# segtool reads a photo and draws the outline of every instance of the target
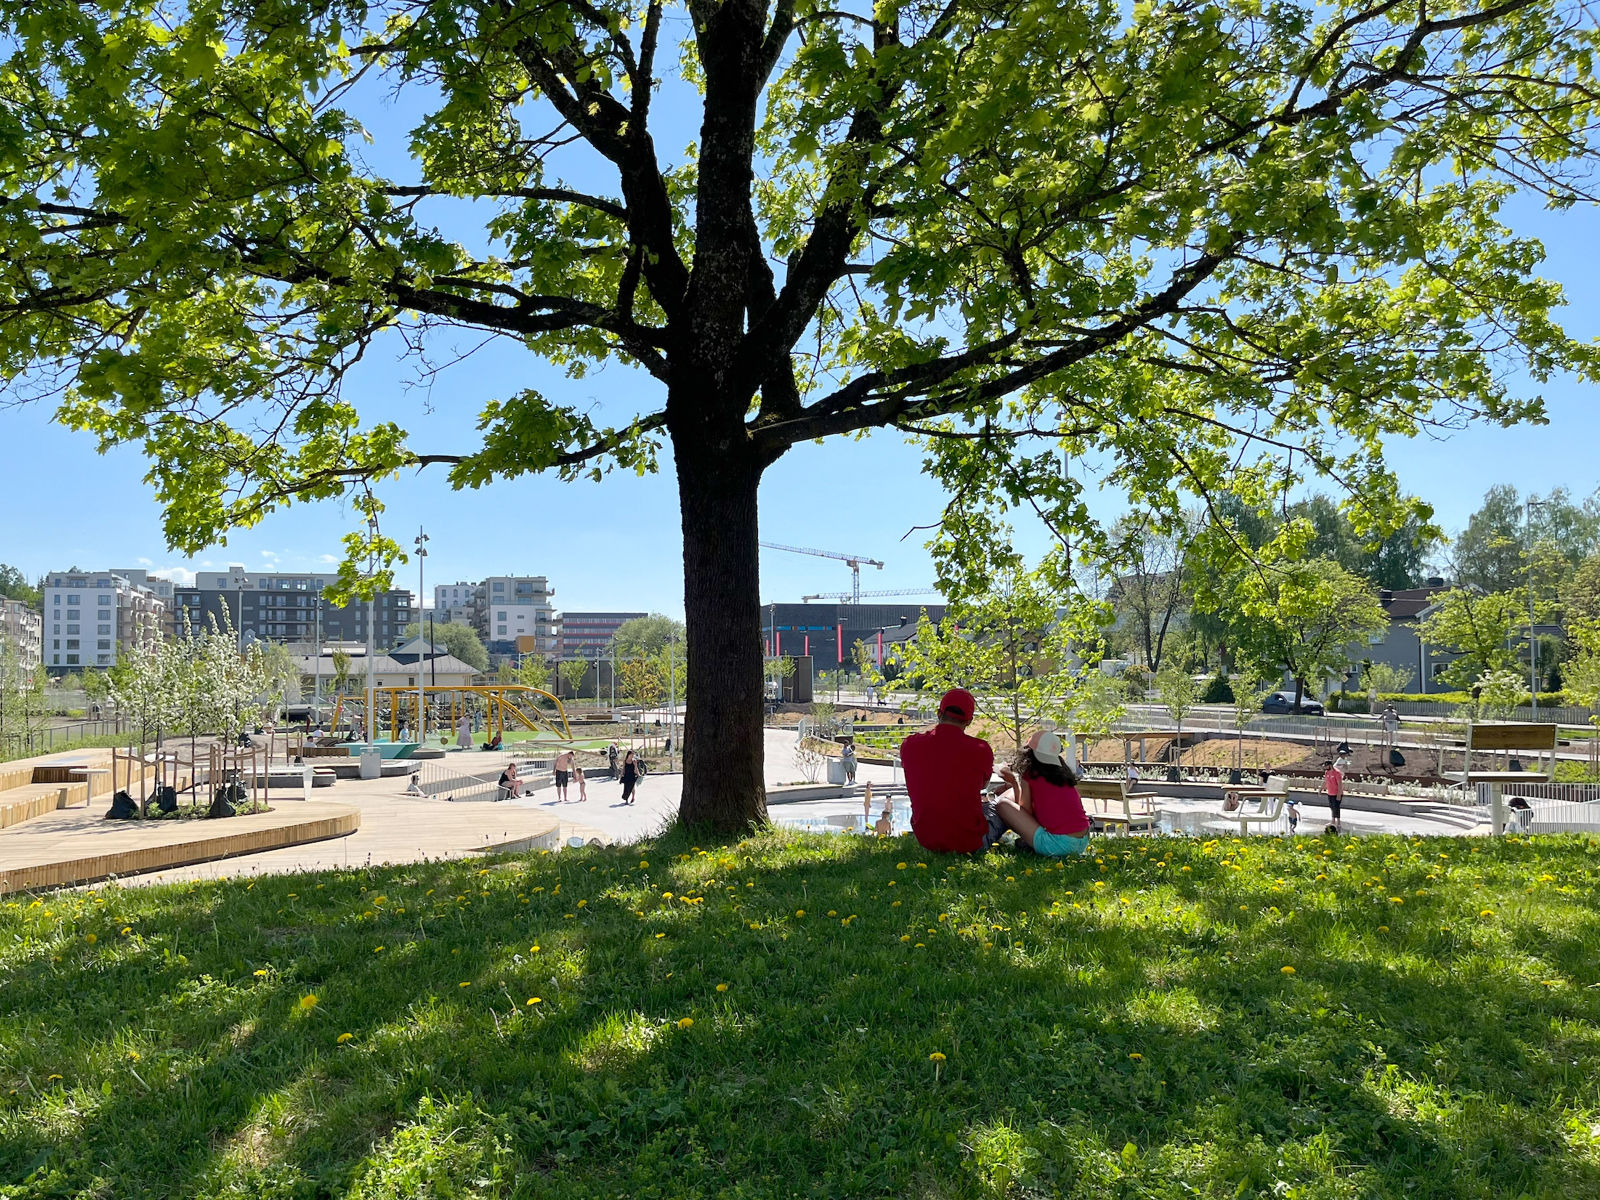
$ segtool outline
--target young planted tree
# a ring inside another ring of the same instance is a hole
[[[586,660],[580,659],[564,660],[559,667],[560,676],[565,682],[573,697],[577,697],[583,682],[590,668],[590,663]],[[596,676],[598,686],[598,670]]]
[[[1300,704],[1308,686],[1349,665],[1352,649],[1387,627],[1387,617],[1369,583],[1327,560],[1281,562],[1241,573],[1228,604],[1240,652],[1264,678],[1273,678],[1285,672],[1295,681],[1295,706]]]
[[[1175,723],[1177,757],[1174,761],[1175,765],[1181,757],[1183,720],[1200,701],[1201,687],[1181,663],[1170,661],[1154,678],[1160,692],[1161,702]]]
[[[1370,663],[1365,667],[1363,681],[1367,690],[1369,702],[1369,713],[1378,713],[1378,699],[1381,694],[1402,693],[1415,676],[1415,672],[1403,667],[1387,663]]]
[[[1230,485],[1254,501],[1303,469],[1334,471],[1360,496],[1363,522],[1396,526],[1408,513],[1380,459],[1382,440],[1469,415],[1509,423],[1543,411],[1503,381],[1594,367],[1596,352],[1552,323],[1560,292],[1534,275],[1542,252],[1498,221],[1510,188],[1576,201],[1591,157],[1592,21],[1584,6],[1553,0],[1447,5],[1188,4],[995,6],[970,0],[901,0],[839,9],[804,0],[689,0],[681,18],[657,0],[0,0],[5,67],[0,148],[0,377],[61,392],[59,419],[109,445],[142,443],[173,546],[194,552],[287,503],[346,497],[363,525],[382,508],[375,486],[406,468],[444,463],[458,488],[541,470],[597,478],[611,466],[651,471],[670,450],[683,523],[689,693],[682,819],[734,831],[764,817],[756,499],[763,472],[794,445],[885,426],[929,439],[932,472],[961,490],[947,521],[944,582],[979,593],[995,505],[1029,502],[1062,530],[1089,520],[1053,450],[1105,461],[1104,480],[1175,514],[1184,488],[1210,498]],[[387,417],[364,420],[341,385],[361,357],[430,343],[501,339],[578,374],[618,359],[610,401],[643,408],[607,415],[517,386],[410,431]],[[403,547],[372,527],[349,536],[341,591],[381,588]],[[430,430],[475,423],[482,437],[466,450],[430,444]],[[684,122],[697,130],[686,154],[660,149]]]

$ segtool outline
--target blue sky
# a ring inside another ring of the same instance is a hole
[[[387,526],[408,542],[421,523],[430,534],[427,585],[508,572],[549,575],[560,608],[657,610],[682,615],[681,553],[675,480],[667,454],[658,475],[613,474],[601,485],[532,478],[501,482],[476,492],[453,493],[437,467],[386,486]],[[130,448],[99,457],[90,438],[54,426],[47,407],[0,408],[0,444],[8,452],[0,483],[0,558],[33,576],[67,566],[193,568],[241,563],[256,571],[326,569],[353,519],[337,504],[290,509],[192,560],[167,551],[140,455]],[[894,433],[798,447],[767,472],[761,493],[764,540],[864,554],[887,564],[863,574],[863,588],[921,588],[934,578],[920,527],[936,521],[948,497],[921,472],[921,452]],[[1392,445],[1389,455],[1406,487],[1433,504],[1445,529],[1459,528],[1492,484],[1511,483],[1523,491],[1565,486],[1582,496],[1600,484],[1594,449],[1600,442],[1600,418],[1591,388],[1560,378],[1544,388],[1551,425],[1503,430],[1475,428],[1442,441],[1424,439]],[[349,385],[365,414],[392,417],[413,432],[412,445],[422,453],[467,449],[482,401],[530,386],[618,421],[649,403],[658,385],[643,375],[614,367],[573,382],[519,350],[493,347],[436,377],[428,390],[409,386],[409,369],[375,350]],[[1600,242],[1600,218],[1591,208],[1555,214],[1519,201],[1508,216],[1519,232],[1541,237],[1549,253],[1544,273],[1567,287],[1566,327],[1577,337],[1600,337],[1600,271],[1591,248]],[[782,600],[849,587],[850,572],[842,563],[763,550],[763,599]],[[693,132],[682,102],[657,107],[673,113],[660,145],[686,145]],[[1045,547],[1045,531],[1019,520],[1020,540],[1035,553]],[[408,120],[404,99],[379,113],[385,123]],[[398,180],[415,174],[402,163],[373,162]],[[416,587],[415,563],[401,570],[401,586]],[[1098,503],[1107,514],[1121,506],[1108,494]]]

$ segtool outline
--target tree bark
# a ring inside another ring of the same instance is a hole
[[[747,446],[738,413],[723,436],[716,436],[697,420],[673,431],[683,530],[688,701],[683,736],[684,772],[680,822],[688,826],[706,826],[719,833],[740,833],[765,822],[763,656],[760,619],[757,494],[763,465]]]

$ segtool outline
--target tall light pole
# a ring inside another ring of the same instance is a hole
[[[675,682],[676,678],[675,661],[675,631],[670,631],[669,636],[669,702],[671,706],[671,741],[672,749],[669,755],[669,771],[675,770],[675,761],[679,750],[678,741],[678,727]]]
[[[1533,511],[1543,507],[1545,503],[1530,497],[1525,501],[1528,569],[1528,615],[1529,625],[1528,638],[1530,662],[1530,701],[1535,720],[1537,716],[1538,694],[1537,657],[1537,642],[1535,624]]]
[[[418,557],[419,580],[418,595],[419,637],[422,632],[420,617],[425,594],[424,587],[424,563],[428,552],[425,547],[429,538],[419,525],[419,534],[414,541]],[[425,696],[424,673],[419,669],[417,674],[418,718],[417,740],[422,743],[426,741],[425,722]],[[432,648],[430,641],[430,656]]]
[[[373,671],[373,661],[375,654],[375,597],[370,596],[365,599],[367,643],[366,656],[366,743],[369,747],[374,744],[376,732],[376,707]],[[370,517],[368,521],[369,541],[369,580],[371,577],[378,530],[376,520]]]
[[[251,581],[242,574],[236,578],[237,586],[236,592],[237,598],[236,608],[237,612],[237,628],[238,650],[242,655],[244,630],[243,623],[242,596],[243,590]]]
[[[321,645],[322,634],[321,627],[322,600],[320,584],[315,584],[315,593],[312,599],[315,615],[314,666],[314,697],[313,706],[317,722],[320,726]]]

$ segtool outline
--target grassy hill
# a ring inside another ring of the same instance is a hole
[[[1363,1198],[1600,1196],[1600,845],[1586,839],[1103,840],[1098,859],[1054,865],[1004,852],[977,862],[925,854],[911,842],[768,834],[724,846],[668,839],[618,850],[11,898],[0,907],[0,1197],[1002,1196]]]

